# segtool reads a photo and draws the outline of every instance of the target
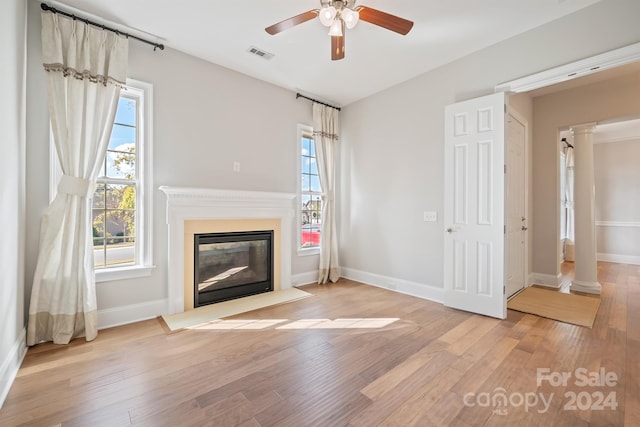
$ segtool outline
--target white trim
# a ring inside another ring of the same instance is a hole
[[[320,253],[320,248],[318,247],[313,247],[309,248],[299,248],[297,251],[297,255],[300,256],[310,256],[319,255]],[[299,242],[301,232],[298,232],[298,240]]]
[[[640,137],[636,136],[629,136],[627,137],[622,137],[603,139],[594,140],[592,144],[596,145],[608,143],[624,142],[631,141],[638,141]]]
[[[297,124],[296,141],[296,183],[297,181],[296,194],[297,198],[295,216],[296,214],[296,248],[298,256],[302,256],[319,255],[320,251],[320,246],[306,247],[307,248],[301,246],[302,224],[301,212],[302,204],[302,190],[301,186],[302,182],[301,178],[302,172],[301,167],[302,151],[301,142],[304,135],[308,135],[311,140],[315,142],[313,138],[313,129],[310,125]]]
[[[386,289],[443,304],[444,289],[442,288],[416,282],[385,276],[344,267],[341,267],[341,276],[345,278],[369,285]]]
[[[627,46],[557,67],[531,75],[520,78],[507,82],[499,84],[495,87],[495,92],[525,92],[602,71],[619,66],[628,64],[640,60],[640,42]]]
[[[292,275],[292,286],[300,286],[317,283],[318,277],[319,274],[317,270],[315,271],[311,271],[309,272]]]
[[[136,95],[136,99],[144,101],[139,104],[137,121],[144,125],[136,127],[139,132],[137,148],[138,152],[137,173],[139,177],[139,191],[136,196],[136,224],[142,224],[142,227],[138,227],[139,234],[135,237],[140,244],[136,246],[136,265],[127,267],[118,267],[98,269],[95,276],[96,283],[108,281],[139,278],[150,275],[153,267],[153,212],[153,84],[133,79],[127,78],[126,85],[130,91]],[[50,129],[49,138],[49,204],[53,201],[57,193],[57,187],[62,174],[53,135]],[[120,97],[126,95],[126,91],[122,90]]]
[[[169,304],[168,315],[184,312],[184,222],[190,220],[243,219],[280,219],[281,225],[281,289],[291,288],[292,235],[292,222],[295,217],[293,202],[295,194],[283,193],[195,188],[162,186],[158,188],[166,194],[166,222],[168,229],[167,293]]]
[[[571,290],[585,293],[596,294],[601,294],[602,289],[602,285],[598,282],[588,282],[572,280],[571,285]]]
[[[534,285],[549,287],[553,288],[558,289],[562,286],[562,274],[558,273],[556,276],[548,274],[538,273],[531,273],[529,276],[529,285]]]
[[[4,402],[15,379],[27,351],[26,340],[26,328],[23,328],[10,350],[7,356],[0,367],[0,408],[2,408]]]
[[[617,263],[623,264],[640,265],[640,256],[625,255],[604,253],[597,253],[597,260],[599,261]]]
[[[138,171],[141,195],[137,197],[137,224],[142,224],[136,239],[141,242],[136,258],[137,268],[153,268],[153,195],[154,191],[153,182],[153,116],[153,84],[127,78],[127,86],[142,92],[138,99],[142,98],[143,102],[139,107],[139,115],[144,125],[137,128],[141,132],[139,138]],[[133,274],[130,278],[140,277],[130,270]]]
[[[595,222],[596,226],[607,227],[626,227],[639,228],[640,226],[640,222],[634,221],[597,221]]]
[[[156,265],[152,265],[150,266],[132,266],[115,268],[110,268],[95,270],[95,279],[96,283],[138,278],[150,276]]]
[[[152,301],[100,310],[98,310],[98,329],[104,329],[137,322],[150,319],[167,313],[168,301],[166,298]]]
[[[507,114],[522,125],[524,128],[524,165],[525,163],[524,206],[525,220],[523,224],[530,230],[532,221],[529,220],[529,187],[530,183],[529,150],[529,125],[527,120],[513,107],[509,105],[507,99]],[[524,285],[527,286],[527,273],[529,270],[529,233],[525,231],[524,242],[524,251],[523,274]],[[506,134],[505,137],[505,150],[507,149],[506,142]],[[506,234],[505,237],[505,248],[507,248],[506,239]],[[505,165],[506,163],[506,153],[505,155]]]

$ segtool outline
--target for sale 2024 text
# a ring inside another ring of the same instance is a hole
[[[577,387],[588,387],[611,388],[616,386],[618,381],[618,377],[616,373],[602,368],[598,371],[590,371],[585,368],[578,368],[573,371],[552,371],[548,368],[537,368],[537,386],[539,387],[546,383],[554,387],[567,387],[571,383]],[[564,406],[564,410],[614,410],[618,407],[616,392],[604,390],[587,391],[587,390],[577,392],[573,391],[566,391],[563,396],[567,399]]]

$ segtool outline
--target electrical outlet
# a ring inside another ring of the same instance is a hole
[[[424,221],[427,222],[436,222],[437,220],[437,212],[433,211],[425,211],[424,214]]]
[[[236,161],[234,161],[233,164],[233,171],[236,172],[240,172],[240,162]]]

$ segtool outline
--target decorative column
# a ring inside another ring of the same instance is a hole
[[[601,294],[601,286],[597,278],[597,259],[595,213],[595,189],[593,143],[593,133],[596,123],[587,123],[571,127],[574,144],[574,205],[575,235],[575,278],[571,285],[571,290],[595,294]]]

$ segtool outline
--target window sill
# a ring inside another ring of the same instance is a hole
[[[298,249],[297,252],[298,256],[306,256],[319,255],[320,253],[320,249],[319,247],[316,247],[312,248],[308,248]]]
[[[131,266],[98,270],[95,271],[95,279],[96,283],[127,279],[131,279],[150,276],[155,266],[151,265],[152,266]]]

